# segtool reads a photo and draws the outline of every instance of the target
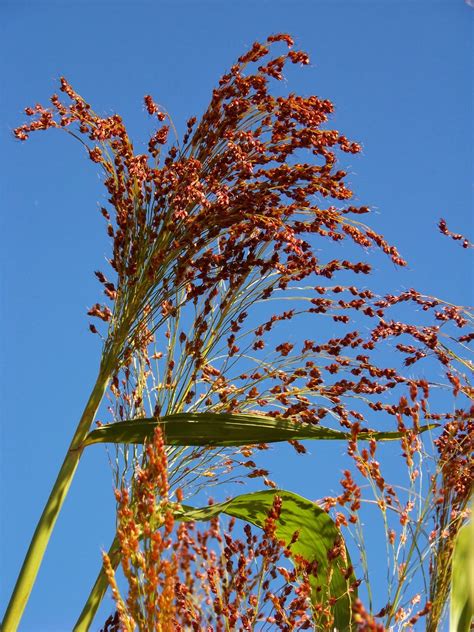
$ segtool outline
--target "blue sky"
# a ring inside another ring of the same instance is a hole
[[[413,286],[457,303],[472,303],[472,274],[463,250],[437,233],[436,222],[443,215],[452,229],[473,236],[472,166],[473,162],[472,29],[474,10],[461,0],[313,0],[154,2],[39,0],[0,3],[2,61],[1,130],[2,211],[1,286],[1,472],[0,537],[2,577],[0,608],[3,612],[28,543],[94,379],[100,352],[97,339],[88,333],[86,309],[98,300],[99,289],[92,272],[103,267],[109,246],[97,205],[104,198],[98,175],[77,144],[59,133],[37,134],[27,143],[14,142],[10,131],[24,120],[23,107],[48,100],[62,74],[100,113],[120,112],[139,146],[150,129],[141,99],[150,92],[170,113],[180,130],[189,116],[202,112],[220,75],[256,40],[281,31],[292,33],[299,46],[311,54],[312,66],[289,77],[290,90],[329,98],[337,105],[333,125],[364,146],[363,154],[350,160],[350,179],[359,201],[376,209],[370,224],[397,245],[410,266],[402,271],[375,257],[375,286],[394,290]],[[56,528],[20,630],[27,632],[58,632],[69,630],[83,603],[99,563],[99,548],[107,546],[113,530],[112,480],[105,450],[96,446],[85,455]],[[289,452],[280,452],[274,471],[282,486],[314,499],[329,493],[340,477],[340,470],[330,473],[342,447],[316,447],[312,456],[294,463]]]

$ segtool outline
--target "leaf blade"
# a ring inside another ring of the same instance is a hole
[[[82,447],[98,443],[129,443],[142,444],[151,438],[157,425],[161,425],[167,445],[191,446],[236,446],[297,440],[347,440],[351,438],[351,433],[294,421],[290,419],[262,415],[207,413],[180,413],[159,418],[142,418],[105,425],[89,433]],[[402,436],[402,432],[385,432],[368,430],[359,432],[358,440],[369,440],[373,438],[380,441],[395,440]],[[435,428],[436,424],[419,427],[419,433]]]
[[[339,558],[329,562],[328,553],[342,538],[340,532],[331,518],[323,509],[311,501],[286,490],[267,490],[240,495],[226,502],[202,508],[183,507],[180,513],[175,516],[178,520],[207,520],[222,513],[244,520],[262,529],[276,495],[282,498],[282,508],[280,518],[277,523],[276,536],[289,545],[296,530],[300,535],[291,548],[291,556],[301,555],[310,562],[317,562],[318,576],[310,576],[309,580],[312,590],[312,600],[314,605],[328,601],[329,597],[337,599],[333,607],[334,625],[340,630],[349,630],[351,626],[352,599],[357,597],[357,589],[349,590],[349,586],[355,579],[352,573],[348,580],[345,576],[345,567],[351,565],[350,558],[345,545],[346,565]]]
[[[474,522],[471,518],[471,521],[463,526],[457,535],[452,565],[451,595],[450,606],[450,632],[469,632],[474,615]]]

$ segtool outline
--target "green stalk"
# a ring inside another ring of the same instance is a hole
[[[109,382],[109,372],[102,366],[93,389],[89,398],[58,475],[35,531],[31,541],[1,626],[2,632],[16,632],[34,584],[50,537],[56,521],[70,486],[82,452],[82,444],[88,433]]]
[[[85,605],[73,629],[73,632],[87,632],[93,621],[98,608],[108,588],[108,580],[102,566]],[[121,554],[119,541],[116,534],[107,554],[112,566],[115,570],[120,562],[120,556]]]

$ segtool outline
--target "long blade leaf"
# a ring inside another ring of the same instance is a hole
[[[297,440],[346,440],[352,438],[350,433],[305,423],[296,422],[290,419],[250,414],[190,413],[179,413],[158,418],[142,418],[105,425],[90,432],[82,447],[96,443],[109,443],[142,444],[151,438],[157,425],[162,427],[166,444],[182,446],[236,446]],[[359,440],[396,440],[403,435],[399,432],[384,432],[365,430],[357,435]],[[419,427],[419,433],[435,428],[436,424]]]

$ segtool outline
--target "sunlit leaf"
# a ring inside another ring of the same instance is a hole
[[[107,443],[142,444],[151,438],[157,425],[160,425],[164,434],[166,444],[185,446],[235,446],[277,442],[292,440],[346,440],[352,438],[350,433],[305,423],[296,422],[290,419],[251,414],[191,413],[181,413],[158,418],[142,418],[109,424],[96,429],[88,435],[83,446],[99,443]],[[403,435],[399,432],[383,432],[367,430],[357,434],[359,440],[395,440]],[[435,427],[435,424],[420,427],[419,434]]]
[[[463,526],[459,532],[457,537],[453,559],[452,572],[450,616],[450,632],[469,632],[474,616],[474,521]]]
[[[267,490],[240,495],[228,501],[198,509],[185,506],[175,517],[184,521],[207,520],[222,513],[241,519],[258,527],[263,528],[276,495],[282,499],[282,508],[280,517],[277,523],[276,536],[288,545],[297,530],[299,537],[291,547],[291,556],[301,556],[309,562],[317,562],[317,576],[311,576],[309,580],[312,588],[312,599],[314,604],[328,603],[329,598],[335,598],[333,612],[337,629],[346,630],[350,629],[351,602],[357,595],[357,590],[349,592],[350,584],[355,581],[353,574],[347,579],[346,568],[352,564],[344,545],[346,560],[338,558],[329,562],[328,553],[333,547],[341,542],[341,533],[329,515],[316,504],[296,494],[283,490]]]

